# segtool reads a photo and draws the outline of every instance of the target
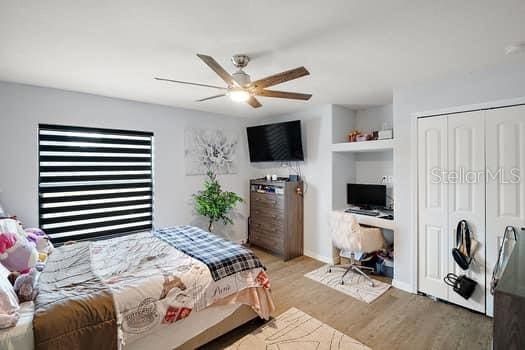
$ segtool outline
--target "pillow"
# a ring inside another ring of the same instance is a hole
[[[0,265],[0,329],[15,326],[19,318],[19,304],[17,296],[12,285],[8,280],[7,275],[10,273],[4,267]]]

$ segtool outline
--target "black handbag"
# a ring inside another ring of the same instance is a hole
[[[460,295],[465,299],[469,299],[473,293],[476,287],[477,282],[464,275],[458,276],[453,273],[448,273],[444,279],[444,282],[448,285],[452,287],[454,291]]]
[[[467,270],[472,262],[471,251],[471,237],[470,230],[468,224],[466,220],[462,220],[457,224],[456,235],[456,248],[452,248],[452,254],[455,261],[463,270]],[[464,245],[466,253],[465,255],[461,250],[461,246]]]

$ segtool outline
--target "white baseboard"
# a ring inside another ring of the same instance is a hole
[[[303,255],[310,257],[314,259],[325,263],[332,264],[334,263],[334,261],[333,257],[328,257],[312,252],[313,251],[304,250],[303,253]]]
[[[392,282],[392,286],[396,288],[413,294],[417,291],[413,289],[411,285],[404,282],[401,282],[397,280],[393,279]]]

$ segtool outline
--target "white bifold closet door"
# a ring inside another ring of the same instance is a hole
[[[438,180],[442,171],[447,169],[447,116],[442,116],[419,119],[418,124],[418,200],[419,204],[418,251],[418,290],[442,299],[448,299],[448,291],[443,279],[448,271],[449,241],[448,228],[448,193],[447,186]]]
[[[447,234],[449,238],[449,243],[447,251],[448,265],[448,271],[460,275],[464,274],[476,281],[478,285],[470,298],[466,300],[453,291],[451,287],[447,286],[448,294],[448,301],[481,312],[485,313],[485,287],[486,283],[485,274],[485,144],[484,118],[484,111],[448,115],[448,170],[450,175],[447,180],[448,196],[448,227]],[[456,233],[457,223],[463,219],[468,222],[472,237],[477,243],[473,256],[473,260],[467,271],[462,270],[453,259],[451,251],[456,245]]]
[[[490,283],[493,268],[497,260],[498,250],[506,226],[513,226],[518,230],[525,225],[525,106],[517,106],[513,107],[501,108],[486,111],[486,151],[487,171],[493,175],[488,177],[486,189],[487,235],[486,267],[487,283]],[[487,314],[493,316],[493,297],[487,290]]]
[[[418,289],[425,293],[485,313],[485,183],[483,174],[485,167],[485,142],[483,112],[473,112],[418,119],[418,205],[419,209],[418,248]],[[451,250],[456,246],[456,227],[458,222],[464,219],[468,221],[474,238],[478,243],[473,264],[468,271],[461,270],[453,260]],[[448,286],[442,280],[450,272],[457,274],[465,274],[477,281],[479,285],[472,297],[467,301],[460,297]]]

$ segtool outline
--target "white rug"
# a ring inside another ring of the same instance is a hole
[[[366,303],[370,303],[372,302],[386,292],[391,286],[391,285],[374,279],[374,287],[370,286],[369,282],[362,276],[356,273],[350,271],[345,277],[345,284],[341,286],[341,278],[345,270],[342,268],[332,268],[332,272],[328,272],[329,264],[303,275],[306,277],[330,287]]]
[[[236,342],[226,349],[235,350],[320,350],[324,349],[341,350],[372,350],[358,341],[342,333],[301,311],[295,308],[292,308]]]

